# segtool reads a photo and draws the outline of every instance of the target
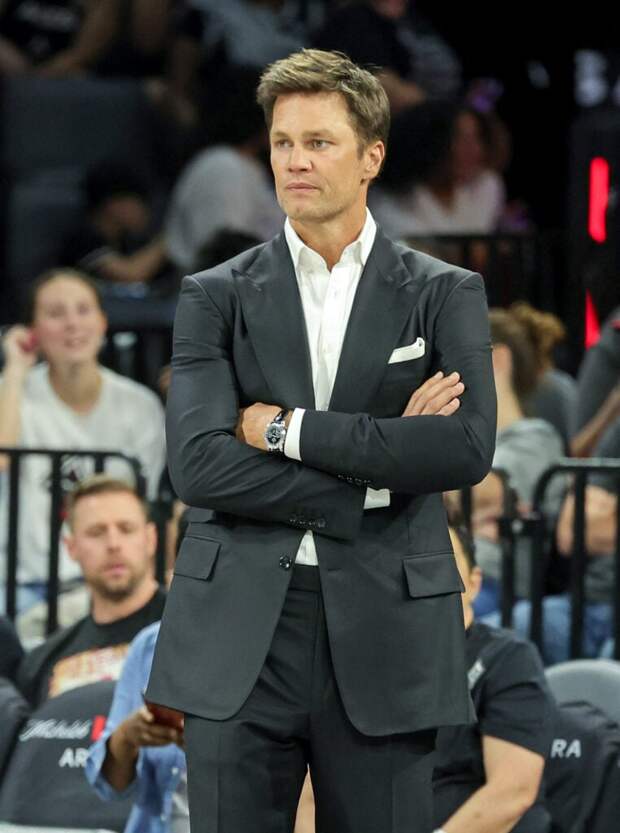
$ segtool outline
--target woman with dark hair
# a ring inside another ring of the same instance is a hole
[[[500,176],[492,166],[494,153],[491,128],[485,117],[471,108],[430,101],[397,115],[393,120],[385,169],[380,183],[371,193],[370,202],[373,214],[388,235],[402,238],[414,235],[441,234],[484,234],[493,232],[498,226],[505,206],[505,188]]]
[[[97,358],[105,335],[107,323],[95,285],[82,273],[68,269],[55,269],[41,276],[33,286],[27,326],[16,325],[8,329],[3,342],[5,363],[0,381],[0,446],[29,448],[118,451],[139,458],[147,478],[150,494],[154,494],[164,463],[163,409],[157,397],[148,389],[101,366]],[[48,567],[50,494],[50,461],[42,456],[30,455],[21,460],[18,565],[18,608],[25,608],[45,595]],[[62,480],[69,487],[92,471],[92,459],[67,456],[63,459]],[[77,578],[79,571],[61,550],[61,581]],[[0,529],[7,530],[7,488],[2,488]],[[126,463],[109,461],[105,469],[127,475]],[[0,574],[4,577],[6,540],[0,542]],[[0,584],[0,610],[4,604],[4,588]],[[0,469],[6,469],[8,462],[6,456],[0,460]]]

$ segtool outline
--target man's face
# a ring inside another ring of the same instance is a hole
[[[74,508],[72,534],[65,540],[70,555],[81,567],[85,580],[93,592],[113,601],[123,601],[153,573],[153,559],[156,543],[155,526],[147,521],[140,501],[132,493],[118,492],[86,496],[79,500]]]
[[[301,224],[325,223],[338,217],[357,216],[365,204],[368,184],[379,172],[384,153],[383,142],[377,141],[360,151],[360,142],[353,128],[345,99],[338,93],[292,93],[277,97],[270,131],[271,163],[274,174],[277,197],[281,207],[290,219]]]

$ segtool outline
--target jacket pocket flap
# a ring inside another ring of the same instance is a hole
[[[459,573],[454,554],[450,550],[431,554],[404,558],[403,563],[408,585],[409,593],[412,598],[427,597],[450,593],[463,592],[465,589]]]
[[[211,577],[221,544],[217,541],[210,539],[196,536],[192,534],[185,537],[181,545],[174,569],[174,574],[194,578],[206,580]]]

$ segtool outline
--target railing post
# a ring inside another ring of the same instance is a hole
[[[17,453],[9,456],[9,486],[7,547],[6,584],[6,613],[11,620],[15,619],[17,607],[17,582],[18,560],[18,532],[20,496],[19,489],[19,482],[21,463],[21,456]]]
[[[52,458],[51,493],[49,527],[49,562],[47,612],[47,623],[46,632],[48,636],[58,627],[58,599],[60,583],[59,578],[59,557],[60,535],[62,524],[63,499],[62,488],[62,463],[63,457],[62,453],[54,452]]]
[[[585,498],[586,472],[579,470],[576,474],[574,494],[575,506],[573,530],[573,547],[570,584],[571,598],[570,651],[570,658],[577,658],[581,656],[583,651],[584,595],[584,585],[586,554],[585,541]]]

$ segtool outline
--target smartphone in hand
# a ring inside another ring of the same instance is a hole
[[[142,695],[145,706],[154,717],[156,722],[163,725],[168,726],[182,732],[184,727],[184,714],[177,710],[162,705],[156,704],[146,699],[144,691]]]

